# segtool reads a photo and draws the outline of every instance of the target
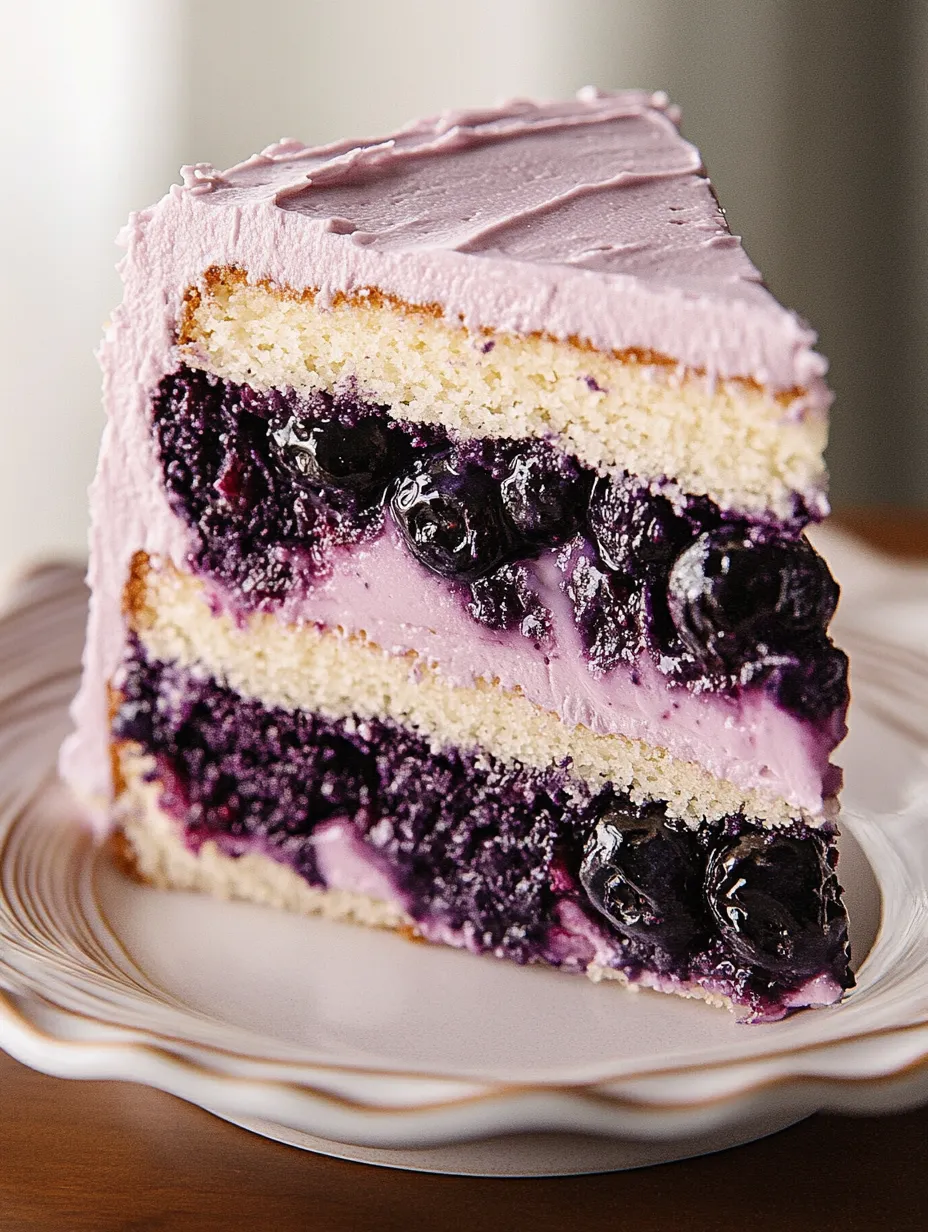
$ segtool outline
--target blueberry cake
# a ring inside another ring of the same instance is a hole
[[[836,1001],[849,986],[847,923],[836,873],[836,771],[829,758],[845,731],[847,660],[827,636],[838,588],[803,530],[827,512],[823,461],[829,396],[809,328],[773,299],[725,222],[695,149],[682,139],[663,95],[588,91],[563,104],[516,103],[414,123],[385,139],[311,148],[286,140],[226,172],[196,164],[157,206],[133,216],[123,236],[125,295],[102,345],[108,420],[92,496],[91,613],[82,685],[62,763],[67,779],[115,833],[138,875],[159,887],[192,888],[401,930],[411,937],[726,1004],[753,1021]]]

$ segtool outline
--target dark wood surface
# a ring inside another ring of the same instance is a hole
[[[118,1082],[70,1082],[39,1075],[0,1053],[0,1232],[43,1230],[259,1229],[352,1232],[379,1229],[431,1232],[455,1228],[570,1232],[575,1229],[671,1230],[785,1232],[804,1230],[928,1230],[928,1108],[884,1118],[814,1117],[767,1140],[709,1157],[632,1172],[589,1177],[515,1181],[462,1179],[397,1172],[315,1156],[253,1136],[160,1092]],[[909,556],[928,556],[928,516],[902,512],[845,511],[838,519],[882,547]]]

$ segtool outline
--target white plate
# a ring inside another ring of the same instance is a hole
[[[900,1109],[928,1099],[928,659],[915,645],[881,641],[872,590],[845,602],[842,621],[855,663],[852,732],[842,754],[847,771],[841,869],[849,906],[859,986],[842,1005],[750,1027],[700,1003],[601,986],[543,969],[523,968],[356,927],[142,887],[125,878],[82,826],[75,804],[54,779],[53,765],[75,683],[85,599],[75,570],[62,567],[34,574],[20,589],[12,611],[0,624],[0,1045],[29,1065],[61,1076],[128,1079],[162,1088],[267,1136],[348,1158],[435,1171],[514,1175],[595,1171],[675,1159],[747,1141],[821,1109],[860,1112]],[[902,609],[911,633],[916,602],[928,613],[920,575],[918,599],[897,587],[886,601]]]

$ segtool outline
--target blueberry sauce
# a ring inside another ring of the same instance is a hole
[[[526,638],[543,644],[550,637],[550,614],[530,585],[526,569],[518,564],[507,564],[490,574],[474,581],[470,587],[470,597],[466,607],[475,620],[490,628],[501,630],[517,628]]]
[[[248,608],[275,602],[326,573],[333,549],[372,540],[383,527],[383,496],[396,464],[435,443],[428,430],[411,430],[357,401],[344,402],[320,393],[303,397],[219,381],[203,372],[185,367],[162,381],[153,405],[153,419],[166,487],[173,509],[196,534],[194,565],[201,572],[230,586]]]
[[[578,948],[590,944],[563,929],[564,905],[572,906],[605,941],[609,963],[635,979],[647,970],[726,993],[760,1017],[779,1017],[797,989],[818,975],[849,988],[846,921],[835,873],[834,832],[800,825],[767,832],[738,815],[691,831],[653,806],[639,807],[608,787],[594,795],[560,770],[539,771],[454,748],[435,750],[428,741],[386,721],[329,720],[318,715],[264,707],[200,676],[146,659],[136,643],[124,665],[114,733],[154,756],[162,807],[176,818],[192,851],[211,839],[231,857],[257,850],[295,869],[312,885],[322,884],[313,846],[313,828],[336,817],[347,819],[388,872],[407,911],[423,925],[436,923],[467,936],[470,947],[523,962],[544,961],[576,969]]]
[[[839,593],[827,567],[801,534],[808,517],[801,509],[785,524],[752,523],[724,513],[707,498],[674,499],[627,477],[598,477],[544,441],[459,440],[442,428],[401,422],[355,396],[257,391],[184,367],[162,381],[153,402],[153,422],[171,506],[194,533],[193,568],[229,586],[246,609],[279,602],[328,574],[334,551],[375,539],[389,516],[410,553],[428,570],[447,579],[474,620],[494,630],[517,630],[540,646],[550,637],[551,617],[532,584],[532,562],[543,553],[558,553],[563,587],[571,602],[592,672],[603,673],[648,652],[670,683],[735,695],[744,688],[764,687],[798,717],[821,722],[847,704],[847,661],[825,633]]]

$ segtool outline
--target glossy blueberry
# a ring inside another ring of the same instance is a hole
[[[393,516],[411,552],[425,567],[442,576],[463,581],[472,581],[491,572],[514,554],[519,546],[517,536],[504,514],[498,485],[488,472],[477,466],[460,462],[451,451],[433,458],[404,475],[398,482],[391,503]]]
[[[626,936],[654,943],[667,954],[687,952],[705,923],[702,887],[702,864],[694,835],[684,829],[671,827],[656,809],[643,812],[615,803],[603,813],[586,842],[579,877],[593,906]]]
[[[788,710],[810,720],[823,719],[840,707],[846,706],[849,696],[847,655],[823,636],[804,648],[801,656],[780,671],[777,692],[778,700]]]
[[[734,529],[724,527],[701,534],[675,561],[668,582],[668,606],[675,627],[683,643],[706,667],[722,667],[735,672],[745,661],[779,662],[783,651],[792,651],[807,639],[820,637],[834,610],[839,591],[824,562],[803,538],[787,542],[764,540]]]
[[[692,532],[686,520],[678,516],[667,499],[625,481],[601,477],[596,480],[590,496],[588,519],[601,559],[607,567],[620,573],[632,575],[642,572],[666,569],[692,537]]]
[[[153,424],[162,464],[162,471],[172,507],[194,534],[196,569],[231,587],[247,606],[281,598],[297,584],[307,584],[326,570],[332,545],[361,541],[378,530],[381,511],[368,503],[362,508],[356,493],[303,483],[276,457],[269,428],[282,426],[289,414],[281,394],[260,394],[183,367],[162,381],[152,406]],[[325,412],[327,404],[319,399],[313,407]]]
[[[323,419],[306,419],[292,415],[284,425],[271,433],[273,448],[278,458],[290,472],[306,482],[328,488],[361,492],[389,479],[394,452],[390,431],[383,419],[372,416],[359,417],[351,424],[334,417]]]
[[[776,619],[778,626],[791,634],[816,636],[823,632],[833,616],[839,597],[839,588],[823,558],[819,556],[804,537],[767,545],[767,569],[779,569],[781,588],[776,608]]]
[[[524,540],[531,545],[545,545],[565,542],[575,534],[581,524],[583,496],[587,486],[584,475],[577,464],[543,442],[535,442],[519,449],[512,458],[509,471],[501,484],[502,503],[508,517]]]
[[[846,919],[840,901],[840,888],[823,839],[814,833],[801,838],[769,832],[745,834],[722,842],[709,857],[706,875],[706,896],[716,924],[731,948],[746,962],[783,977],[812,976],[846,957]]]

